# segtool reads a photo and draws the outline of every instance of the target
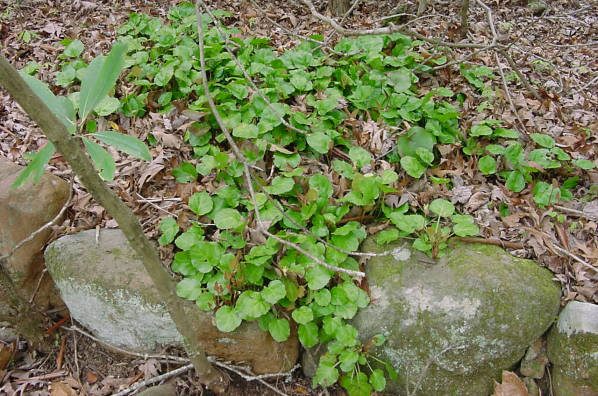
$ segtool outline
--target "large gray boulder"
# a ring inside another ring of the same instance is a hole
[[[598,396],[598,305],[575,301],[570,301],[560,314],[557,323],[549,333],[548,342],[548,352],[552,367],[552,383],[555,396]]]
[[[67,201],[69,194],[69,184],[58,177],[45,172],[38,183],[34,184],[30,181],[15,189],[10,189],[13,183],[24,168],[0,156],[0,256],[8,254],[11,249],[56,216]],[[23,299],[28,300],[35,294],[34,302],[39,309],[43,310],[63,304],[50,278],[41,274],[44,269],[43,256],[43,249],[53,230],[49,228],[41,232],[14,252],[6,264],[6,269],[17,290]],[[6,312],[7,308],[0,303],[0,312]]]
[[[72,317],[90,330],[100,339],[112,345],[142,352],[156,351],[162,345],[182,345],[182,337],[178,332],[144,268],[120,230],[101,230],[97,243],[95,230],[85,231],[60,238],[49,245],[45,253],[46,265],[70,311]],[[294,331],[285,343],[277,343],[268,333],[261,330],[256,322],[245,323],[232,333],[221,333],[212,322],[212,314],[189,309],[192,303],[181,299],[181,303],[188,309],[190,317],[197,330],[197,336],[208,354],[236,362],[245,362],[251,365],[255,373],[271,373],[289,370],[295,364],[298,354],[298,340]]]
[[[528,346],[548,329],[558,313],[561,292],[548,270],[541,268],[533,261],[515,258],[499,247],[479,244],[454,243],[447,255],[435,262],[403,241],[383,248],[377,245],[373,236],[364,241],[363,251],[378,252],[394,249],[394,255],[374,257],[365,266],[372,302],[367,308],[360,311],[353,321],[364,341],[381,332],[387,337],[387,343],[373,351],[377,358],[390,362],[399,375],[397,379],[388,383],[387,391],[402,395],[417,388],[417,395],[439,395],[480,396],[492,394],[493,381],[500,379],[502,370],[511,369],[524,355]]]

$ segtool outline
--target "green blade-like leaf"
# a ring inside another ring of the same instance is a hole
[[[127,50],[127,44],[115,44],[107,57],[99,56],[94,59],[86,69],[81,84],[79,112],[79,118],[84,121],[92,109],[94,109],[113,87],[124,65],[124,56]]]
[[[67,97],[56,97],[50,90],[46,84],[34,77],[24,73],[20,73],[22,77],[29,86],[34,92],[54,114],[65,126],[70,133],[74,133],[76,128],[75,125],[75,116],[72,102]]]
[[[135,137],[112,131],[103,131],[92,134],[92,136],[109,145],[113,146],[117,149],[137,158],[149,161],[151,160],[151,155],[146,145],[141,141]]]
[[[44,165],[47,164],[55,151],[54,145],[49,141],[34,157],[32,161],[28,165],[19,175],[11,187],[11,189],[17,188],[24,184],[27,179],[32,178],[34,184],[39,181],[43,173],[44,169]]]
[[[84,145],[95,165],[101,176],[104,180],[111,181],[113,180],[115,171],[115,162],[112,156],[102,147],[98,144],[86,138],[83,138]]]

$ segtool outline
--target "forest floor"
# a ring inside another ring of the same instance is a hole
[[[547,134],[574,158],[585,158],[598,165],[598,2],[591,0],[550,0],[543,11],[536,12],[522,0],[488,1],[499,41],[512,44],[509,52],[518,69],[539,93],[536,98],[514,74],[513,65],[492,51],[477,51],[466,48],[443,49],[450,61],[464,59],[470,64],[487,66],[495,72],[495,96],[483,97],[460,75],[458,64],[420,75],[419,86],[422,90],[443,86],[466,94],[465,109],[460,122],[464,130],[477,120],[500,119],[526,137],[533,133]],[[491,184],[477,172],[475,163],[456,155],[453,160],[432,172],[436,177],[452,177],[454,188],[449,192],[441,185],[410,185],[409,192],[414,201],[428,202],[431,196],[451,197],[463,213],[474,216],[484,238],[514,243],[511,254],[532,259],[551,270],[564,289],[562,304],[570,300],[598,303],[598,272],[590,268],[598,266],[598,173],[595,169],[583,171],[569,201],[540,208],[534,203],[532,186],[514,194],[496,180]],[[0,0],[0,52],[18,69],[33,61],[41,65],[37,76],[49,83],[59,69],[57,59],[63,48],[60,41],[66,38],[82,40],[89,56],[105,53],[116,36],[115,30],[134,12],[165,18],[169,7],[179,2],[165,1]],[[54,333],[56,343],[51,353],[39,353],[18,344],[11,366],[4,367],[0,392],[36,395],[108,395],[153,375],[171,370],[167,364],[126,357],[112,352],[81,334],[62,329]],[[182,204],[192,192],[188,186],[177,183],[169,170],[191,156],[190,150],[175,142],[161,148],[159,159],[148,164],[122,157],[117,160],[116,181],[110,184],[142,220],[145,232],[151,239],[159,236],[158,222],[165,212],[181,214],[189,210]],[[266,13],[244,0],[208,1],[210,8],[229,10],[233,16],[226,21],[248,35],[270,38],[279,52],[299,44],[298,36],[321,34],[332,44],[341,37],[328,25],[315,18],[299,1],[279,2],[257,1]],[[456,1],[434,1],[423,18],[413,18],[417,7],[414,0],[405,0],[403,8],[396,10],[396,1],[363,0],[342,23],[345,27],[364,29],[383,26],[385,16],[403,14],[401,22],[412,20],[411,27],[421,35],[455,42],[459,40],[459,8]],[[0,91],[0,155],[25,166],[24,154],[35,152],[46,143],[45,137],[4,91]],[[116,227],[115,223],[76,180],[73,197],[66,221],[55,229],[55,237],[97,227]],[[489,44],[493,39],[485,10],[472,0],[468,42]],[[317,394],[297,370],[291,381],[272,384],[288,395]],[[158,131],[167,129],[168,117],[155,113],[131,121],[130,128]],[[267,395],[275,393],[254,382],[248,383],[231,373],[234,380],[231,395]],[[173,378],[181,395],[206,394],[193,376],[188,373]],[[51,173],[67,178],[72,173],[63,159],[56,153],[48,168]],[[509,203],[509,215],[501,215],[499,208],[488,203],[496,200]],[[63,312],[48,314],[48,327],[60,319]],[[147,181],[138,190],[130,180],[140,177]],[[172,258],[172,251],[161,250],[166,263]],[[173,198],[156,204],[147,200],[154,198]],[[323,1],[313,2],[325,14]],[[62,88],[54,86],[55,93],[60,93]]]

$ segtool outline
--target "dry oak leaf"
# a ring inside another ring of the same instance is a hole
[[[514,372],[504,371],[502,373],[502,384],[500,384],[495,381],[495,390],[492,396],[531,396],[528,392],[525,385]]]

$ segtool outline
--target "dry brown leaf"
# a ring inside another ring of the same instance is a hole
[[[62,382],[52,382],[50,386],[51,396],[77,396],[77,392],[70,386]]]
[[[514,372],[504,371],[502,373],[502,384],[500,384],[495,381],[495,390],[492,396],[531,396],[528,392],[525,385]]]

